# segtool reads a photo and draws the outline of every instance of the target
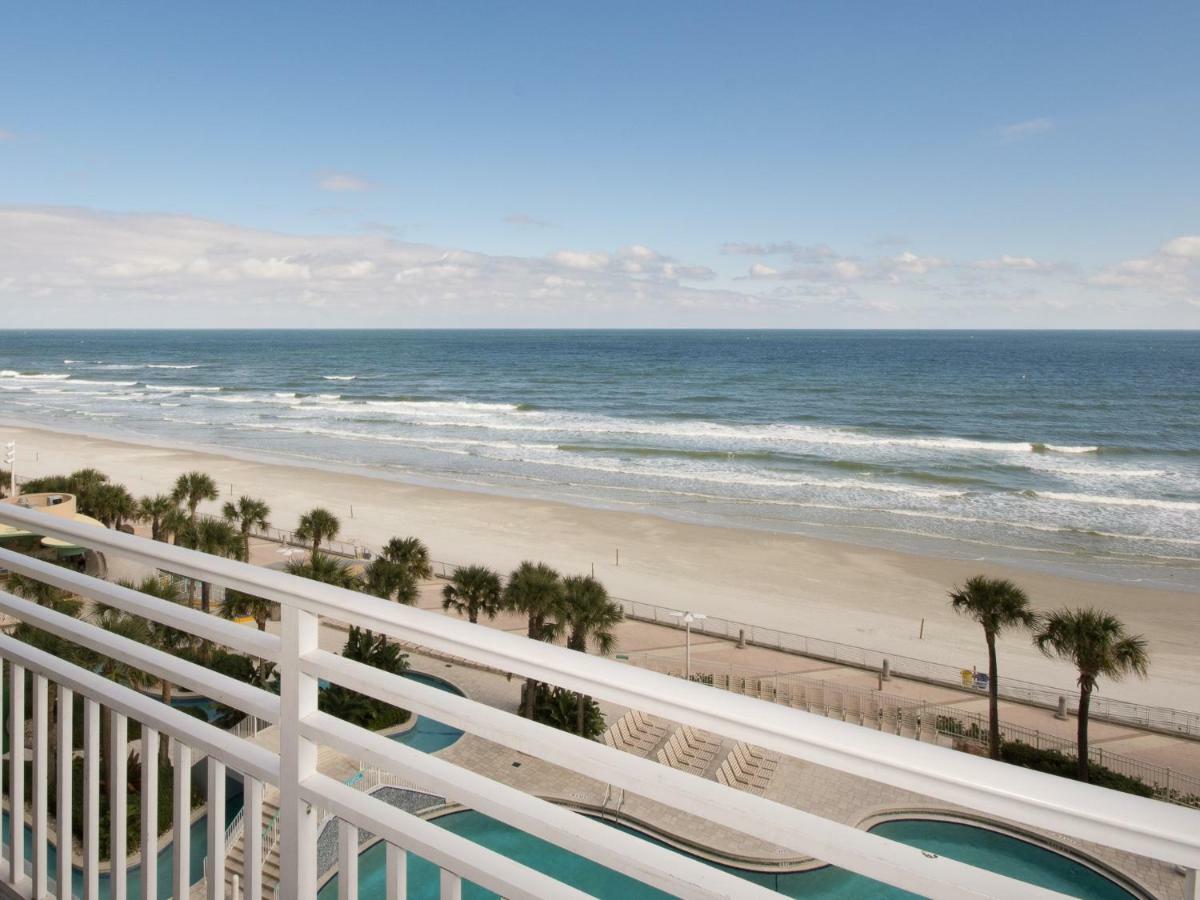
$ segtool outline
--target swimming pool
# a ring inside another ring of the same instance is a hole
[[[464,732],[457,728],[424,716],[418,716],[411,727],[391,735],[391,739],[427,753],[433,753],[446,748],[461,738]],[[424,673],[411,671],[405,673],[405,677],[434,688],[461,696],[465,696],[463,692],[453,684],[438,677]]]
[[[874,834],[1089,900],[1132,900],[1133,895],[1087,866],[1018,838],[963,823],[910,819],[887,822],[870,829]],[[479,813],[465,810],[432,820],[438,825],[598,897],[656,900],[670,895]],[[762,873],[723,866],[719,867],[790,897],[816,897],[822,900],[847,900],[909,898],[915,895],[832,866],[796,873]],[[380,841],[360,854],[359,889],[361,898],[384,897],[386,873],[385,845]],[[409,853],[408,858],[408,896],[417,900],[436,900],[439,895],[437,867]],[[493,898],[496,894],[464,881],[463,898]],[[318,900],[332,900],[338,895],[336,874],[320,891]],[[650,841],[644,834],[621,826],[614,826]]]
[[[419,715],[412,728],[395,735],[393,739],[426,752],[435,752],[453,744],[464,733],[460,730]],[[207,815],[203,815],[190,826],[189,868],[191,883],[199,881],[203,874],[203,862],[207,854]],[[158,853],[158,897],[170,898],[173,886],[172,842],[168,842]],[[226,826],[242,810],[242,787],[240,779],[231,772],[227,777]],[[209,698],[197,696],[185,696],[172,698],[172,706],[201,708],[211,721],[217,713],[218,704]],[[463,697],[463,692],[451,683],[435,676],[417,672],[406,672],[405,677]],[[141,887],[141,865],[129,867],[126,872],[129,896],[139,896]],[[0,838],[7,847],[9,841],[10,817],[5,810],[0,827]],[[109,876],[103,873],[100,878],[100,900],[107,900],[110,892]],[[82,869],[76,868],[73,874],[73,893],[82,895]],[[32,830],[27,824],[25,842],[26,859],[30,861],[32,852]],[[52,871],[56,865],[57,850],[52,842],[48,848],[48,863]]]

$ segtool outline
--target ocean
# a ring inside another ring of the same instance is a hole
[[[798,533],[941,556],[1002,561],[1083,576],[1200,590],[1200,332],[508,331],[9,331],[0,333],[0,418],[13,423],[287,458],[435,485],[537,497],[739,527]]]

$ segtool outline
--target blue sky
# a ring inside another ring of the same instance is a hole
[[[263,322],[283,314],[313,325],[340,309],[358,324],[450,324],[465,311],[485,324],[818,325],[1027,325],[1090,314],[1102,325],[1200,326],[1200,177],[1200,4],[785,3],[535,4],[29,4],[9,13],[0,40],[0,238],[18,258],[0,297],[45,296],[49,309],[99,321],[139,311],[155,296],[174,322],[199,325],[193,303],[225,308],[232,297],[261,299]],[[331,266],[373,266],[354,288]],[[62,244],[83,232],[92,269]],[[522,302],[540,288],[559,293]],[[446,251],[463,271],[448,271]]]

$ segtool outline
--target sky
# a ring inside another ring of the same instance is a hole
[[[682,3],[181,3],[24,4],[8,9],[0,36],[0,306],[6,327],[1009,327],[1200,328],[1200,3],[706,2]]]

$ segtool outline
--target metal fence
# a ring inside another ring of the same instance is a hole
[[[802,674],[777,672],[750,666],[713,663],[693,658],[691,679],[708,685],[888,732],[951,746],[967,743],[977,747],[987,746],[988,717],[947,704],[937,704]],[[1200,808],[1200,778],[1130,757],[1106,751],[1101,745],[1089,746],[1089,759],[1097,765],[1139,781],[1152,788],[1159,799]],[[1019,742],[1040,750],[1053,750],[1075,759],[1079,745],[1073,740],[1001,720],[1000,729],[1003,741]],[[676,658],[641,652],[623,655],[630,664],[677,677],[684,677],[683,664]]]
[[[886,660],[893,674],[930,683],[985,693],[971,670],[871,649],[734,621],[716,615],[691,622],[692,633],[734,640],[743,640],[748,644],[880,672]],[[1093,695],[1089,717],[1200,740],[1200,713],[1128,702]],[[1000,676],[998,680],[999,695],[1006,699],[1046,708],[1058,708],[1060,697],[1065,698],[1068,713],[1078,712],[1077,692]],[[627,618],[680,629],[684,626],[675,610],[653,604],[614,598],[622,607]]]
[[[692,621],[691,630],[699,634],[743,641],[748,644],[880,672],[886,660],[893,674],[938,685],[984,692],[976,681],[974,671],[940,663],[751,624],[711,615]],[[1148,730],[1200,740],[1200,712],[1142,704],[1093,695],[1090,705],[1090,717],[1096,720],[1131,725]],[[1078,697],[1076,691],[1001,676],[998,680],[999,695],[1005,699],[1045,708],[1057,708],[1064,699],[1067,713],[1075,714],[1078,708]],[[680,629],[684,626],[675,609],[655,604],[613,597],[621,606],[627,618]],[[322,545],[327,553],[351,559],[371,558],[378,552],[367,546],[345,541],[325,541]],[[303,548],[311,545],[293,532],[269,526],[251,531],[252,536],[288,546]],[[459,564],[434,560],[432,565],[437,576],[450,578]]]

